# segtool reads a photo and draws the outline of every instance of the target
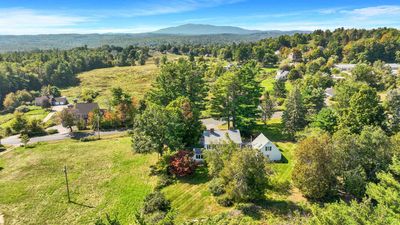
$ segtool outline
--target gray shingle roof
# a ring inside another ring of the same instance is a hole
[[[204,144],[206,145],[217,144],[221,144],[225,143],[229,141],[229,139],[233,141],[234,143],[238,144],[242,144],[242,140],[241,138],[240,131],[238,130],[207,130],[203,132]]]
[[[75,109],[77,112],[78,113],[84,115],[88,115],[90,111],[91,112],[96,109],[99,109],[99,107],[98,103],[76,103],[75,105]]]

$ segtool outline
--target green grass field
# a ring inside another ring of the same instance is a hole
[[[156,177],[149,177],[149,166],[157,160],[157,155],[134,155],[131,151],[129,137],[113,138],[93,142],[82,142],[71,140],[42,144],[29,149],[19,148],[6,152],[0,156],[0,212],[5,215],[6,224],[93,224],[97,218],[106,214],[117,215],[122,224],[132,224],[135,211],[139,208],[145,196],[150,192],[155,183]],[[73,203],[67,203],[63,165],[68,165],[71,194]]]
[[[88,89],[98,91],[100,95],[95,101],[99,103],[102,107],[107,107],[111,94],[111,88],[119,87],[138,99],[141,99],[150,88],[152,82],[155,78],[160,68],[156,66],[154,62],[154,57],[163,57],[159,54],[153,57],[148,59],[145,65],[141,65],[121,67],[115,67],[91,70],[91,71],[81,73],[76,76],[80,82],[78,86],[71,87],[61,90],[63,96],[67,96],[71,103],[73,99],[78,98],[84,89]],[[168,60],[176,60],[182,56],[170,54],[166,54]]]
[[[37,119],[42,120],[47,116],[49,112],[46,110],[36,106],[29,106],[30,111],[26,113],[24,113],[24,117],[28,120]],[[9,114],[0,115],[0,128],[4,128],[3,129],[9,126],[13,122],[14,116],[12,113],[7,113]]]
[[[82,142],[70,140],[40,144],[33,148],[19,148],[3,153],[0,157],[0,212],[4,214],[7,224],[89,224],[107,213],[118,217],[123,224],[132,224],[136,210],[140,207],[145,196],[150,193],[155,184],[157,178],[149,176],[149,166],[155,163],[158,157],[154,154],[150,155],[132,154],[130,137],[106,137],[102,140],[93,142]],[[285,136],[280,133],[282,126],[279,119],[274,119],[269,121],[267,125],[259,124],[257,130],[270,137],[282,152],[285,159],[283,163],[271,163],[270,185],[266,193],[266,200],[259,203],[262,207],[263,221],[270,223],[284,223],[289,221],[291,213],[297,210],[301,210],[305,199],[291,186],[291,174],[293,167],[293,152],[295,148],[295,143],[287,141]],[[209,179],[206,168],[200,167],[194,176],[179,180],[162,190],[172,203],[173,209],[176,213],[176,219],[177,223],[190,219],[215,215],[232,209],[218,205],[208,189]],[[64,165],[68,165],[72,199],[75,203],[67,203],[64,180],[62,169]]]

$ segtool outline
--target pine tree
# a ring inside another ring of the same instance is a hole
[[[298,87],[294,87],[294,89],[289,93],[288,98],[287,98],[285,103],[286,109],[283,113],[282,119],[283,119],[284,128],[284,132],[291,138],[293,138],[295,133],[296,132],[302,129],[306,126],[306,118],[305,120],[306,113],[306,109],[303,104],[302,96]]]

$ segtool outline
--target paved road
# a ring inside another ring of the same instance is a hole
[[[60,132],[55,134],[31,138],[29,142],[30,143],[46,142],[53,141],[62,140],[72,138],[71,134],[69,133],[69,129],[65,128],[60,125],[56,125],[58,126],[51,127],[47,129],[56,129]],[[19,138],[19,135],[14,135],[1,140],[1,143],[5,145],[18,146],[22,144]],[[114,130],[112,131],[102,131],[101,130],[100,135],[109,135],[122,133],[127,131],[119,130]],[[92,133],[89,135],[97,135],[97,133]]]

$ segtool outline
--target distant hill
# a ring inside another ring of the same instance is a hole
[[[260,33],[263,31],[255,30],[249,30],[238,27],[230,26],[218,26],[202,24],[186,24],[174,27],[170,27],[161,29],[154,32],[152,33],[161,34],[165,34],[188,35],[203,35],[224,34],[249,34]]]
[[[215,34],[204,34],[200,35],[186,34],[177,34],[157,33],[160,32],[172,32],[171,27],[150,33],[130,34],[117,33],[115,34],[54,34],[32,35],[0,35],[0,52],[21,51],[41,50],[52,49],[69,49],[86,45],[91,48],[99,47],[105,45],[112,45],[124,47],[129,45],[133,45],[154,47],[163,44],[200,44],[204,45],[211,44],[220,44],[246,42],[254,42],[265,38],[276,37],[282,35],[292,35],[295,33],[310,33],[306,31],[253,31],[235,27],[222,27],[206,25],[199,25],[201,27],[195,26],[199,28],[195,32],[200,32],[205,27],[215,27],[209,31]],[[183,27],[188,27],[184,24],[179,30],[183,31]],[[224,33],[214,33],[216,32],[226,32]],[[227,32],[236,32],[234,33],[225,33]]]

